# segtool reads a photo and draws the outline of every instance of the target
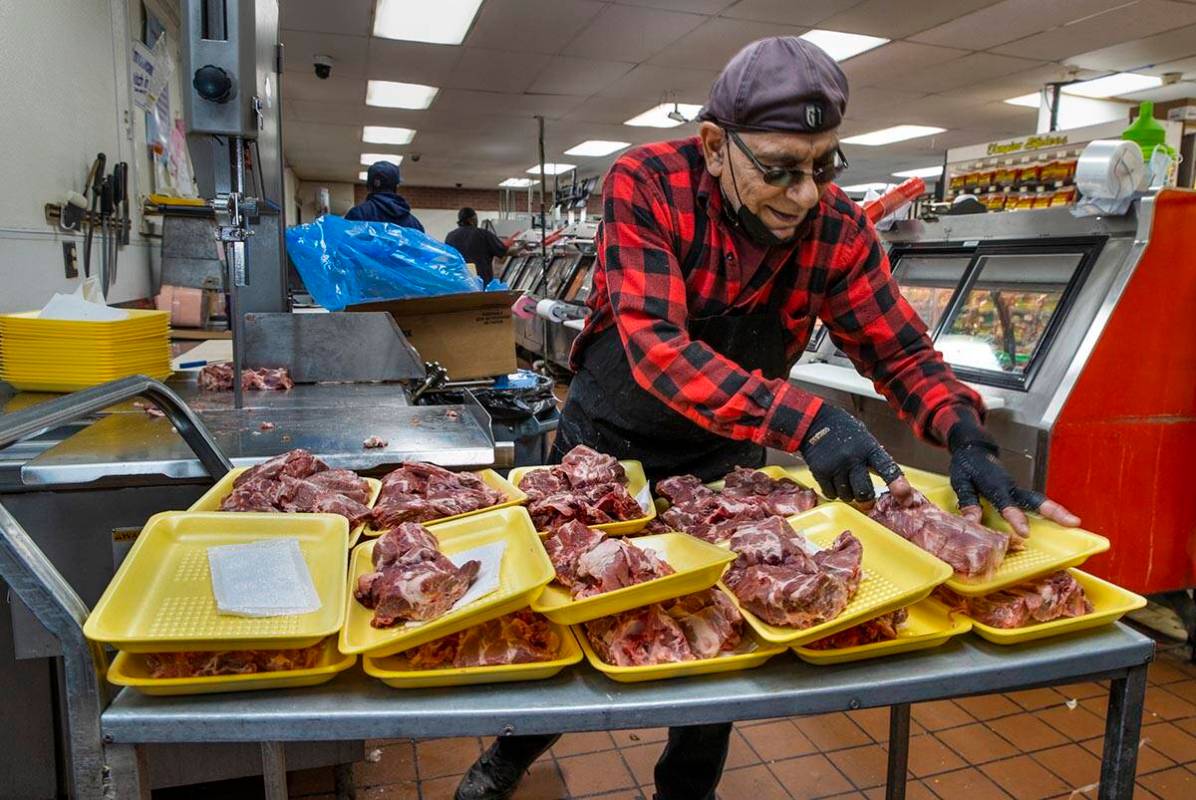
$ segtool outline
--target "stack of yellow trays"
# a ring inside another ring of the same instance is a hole
[[[169,314],[164,311],[132,309],[126,319],[110,321],[76,321],[41,319],[36,311],[0,315],[0,379],[26,391],[74,391],[140,373],[160,380],[170,376]]]

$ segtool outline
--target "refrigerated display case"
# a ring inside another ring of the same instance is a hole
[[[1041,490],[1081,515],[1085,526],[1112,539],[1112,550],[1087,562],[1094,572],[1136,592],[1159,593],[1196,586],[1196,504],[1180,501],[1189,495],[1189,453],[1196,448],[1196,313],[1196,282],[1189,277],[1196,248],[1196,192],[1170,189],[1137,201],[1125,216],[1075,217],[1065,208],[1036,209],[1019,214],[979,214],[902,221],[884,235],[894,273],[903,293],[925,319],[936,345],[961,378],[981,395],[988,409],[986,425],[1000,444],[1002,461],[1021,484]],[[922,443],[825,335],[791,372],[793,382],[837,405],[854,410],[898,461],[944,473],[950,460],[944,450]]]

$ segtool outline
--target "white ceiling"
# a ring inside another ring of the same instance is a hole
[[[588,138],[641,142],[689,135],[694,126],[663,130],[620,124],[663,99],[701,104],[720,68],[740,47],[765,35],[800,34],[813,27],[886,37],[894,41],[841,63],[852,89],[843,135],[904,123],[946,127],[944,134],[881,147],[845,147],[851,166],[844,183],[887,179],[892,172],[937,163],[946,148],[1032,132],[1037,112],[1000,101],[1037,90],[1044,82],[1122,70],[1183,74],[1185,81],[1196,81],[1196,0],[657,0],[485,0],[463,46],[443,46],[372,38],[374,0],[281,0],[286,67],[282,91],[286,158],[300,179],[352,182],[360,170],[360,152],[404,152],[404,181],[415,185],[493,187],[538,162],[535,115],[546,117],[546,161],[577,163],[581,177],[603,174],[617,154],[603,158],[565,157],[563,151]],[[367,78],[428,84],[442,88],[429,110],[374,109],[363,104]],[[418,130],[413,143],[400,147],[361,144],[362,125],[398,125]],[[336,59],[331,79],[319,80],[313,74],[312,55],[326,54]],[[1164,87],[1159,97],[1196,96],[1196,82]]]

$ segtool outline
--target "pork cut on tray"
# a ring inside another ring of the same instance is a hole
[[[520,480],[519,488],[529,496],[528,510],[538,531],[553,530],[564,523],[573,521],[594,525],[644,517],[644,511],[636,499],[627,490],[627,476],[622,466],[611,456],[599,453],[580,444],[564,456],[561,465],[528,471]]]
[[[382,478],[381,490],[373,512],[373,526],[379,529],[389,528],[404,522],[423,522],[475,511],[502,503],[506,499],[503,494],[487,485],[475,474],[453,472],[433,464],[418,462],[405,462]]]
[[[832,620],[841,614],[857,590],[861,576],[862,544],[850,531],[843,531],[828,548],[819,551],[797,534],[786,521],[777,516],[757,522],[740,524],[730,539],[730,548],[739,555],[724,574],[723,581],[744,607],[769,624],[803,629]]]
[[[436,619],[450,610],[476,580],[481,565],[479,561],[472,560],[459,567],[439,551],[437,539],[425,528],[417,523],[403,523],[376,539],[372,553],[374,571],[360,576],[355,591],[357,601],[375,612],[370,624],[376,628],[390,627],[401,622]]]
[[[818,499],[813,491],[788,478],[774,479],[763,473],[749,468],[738,467],[724,478],[724,488],[717,492],[704,485],[696,476],[686,475],[671,477],[659,482],[655,490],[671,504],[661,516],[652,530],[678,530],[716,543],[728,540],[739,523],[765,519],[770,516],[788,517],[813,508]]]
[[[653,604],[584,623],[585,634],[596,654],[606,663],[618,666],[642,666],[713,658],[722,653],[735,650],[742,641],[744,623],[742,616],[731,601],[718,589],[708,589],[694,594],[657,604]]]
[[[877,500],[870,514],[871,518],[950,565],[959,575],[975,578],[991,576],[1003,561],[1007,553],[1023,549],[1023,539],[1015,534],[1004,534],[939,508],[915,491],[911,505],[904,505],[890,493],[884,493]]]
[[[152,678],[158,679],[252,674],[264,672],[287,671],[312,668],[317,664],[325,645],[321,642],[306,648],[271,650],[196,651],[150,653],[144,655],[145,664]]]
[[[653,553],[619,538],[608,537],[603,533],[575,520],[562,525],[544,541],[544,546],[555,569],[557,581],[569,588],[573,599],[589,597],[671,574],[675,571]]]
[[[560,650],[561,639],[546,618],[528,609],[523,609],[424,644],[400,654],[412,668],[422,670],[506,665],[549,661],[556,658]]]
[[[1067,571],[1058,571],[1034,580],[978,597],[962,596],[945,586],[938,587],[934,594],[954,611],[963,613],[977,621],[995,628],[1009,629],[1047,622],[1057,619],[1077,617],[1091,613],[1094,609],[1081,586]]]
[[[296,449],[280,455],[247,470],[236,478],[232,492],[223,499],[220,506],[221,511],[336,513],[347,518],[351,527],[365,520],[372,513],[367,505],[370,485],[351,470],[341,469],[332,470],[306,450]]]
[[[903,608],[882,615],[824,638],[802,645],[807,648],[818,650],[840,649],[877,643],[897,638],[900,628],[908,618],[908,611]]]

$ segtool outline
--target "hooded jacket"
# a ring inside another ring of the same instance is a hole
[[[363,202],[352,208],[345,215],[345,220],[371,221],[392,223],[424,232],[424,228],[418,219],[411,213],[409,203],[401,196],[393,192],[381,191],[370,193]]]

